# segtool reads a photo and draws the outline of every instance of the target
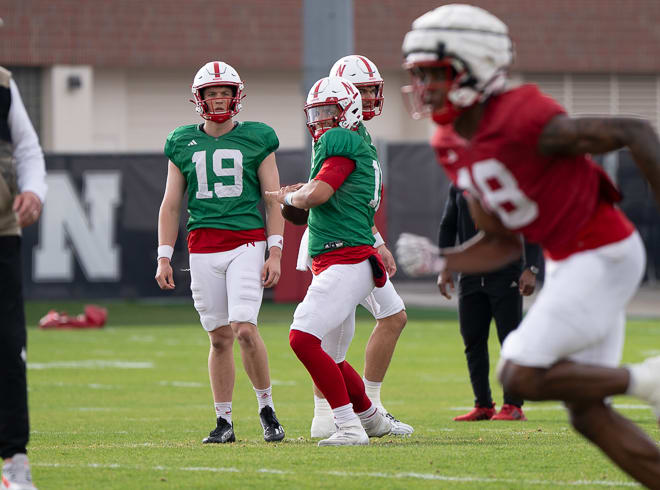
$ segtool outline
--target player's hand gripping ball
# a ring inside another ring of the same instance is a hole
[[[282,216],[288,221],[296,225],[306,225],[307,223],[309,212],[308,210],[298,208],[285,204],[284,203],[281,210]]]

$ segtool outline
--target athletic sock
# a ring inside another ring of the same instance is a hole
[[[272,398],[272,386],[267,387],[269,388],[263,389],[258,389],[254,387],[253,388],[257,397],[259,414],[265,406],[270,406],[274,410],[274,406]]]
[[[365,422],[375,415],[377,411],[378,410],[376,406],[373,405],[366,410],[362,412],[357,413],[357,414],[359,418],[362,422]]]
[[[353,406],[350,402],[349,404],[332,409],[332,411],[336,426],[340,426],[345,425],[351,422],[359,421],[353,409]]]
[[[363,377],[365,388],[366,394],[371,401],[379,410],[386,411],[382,403],[380,398],[380,394],[382,382],[374,382],[370,381]]]
[[[214,403],[214,407],[216,415],[216,419],[221,416],[225,420],[231,425],[232,423],[232,401],[228,402],[218,402]]]
[[[318,397],[317,395],[314,395],[314,417],[324,417],[333,416],[332,408],[330,406],[328,402],[325,398]]]

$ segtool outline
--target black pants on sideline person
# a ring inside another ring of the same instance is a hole
[[[511,331],[517,328],[522,319],[522,297],[519,292],[516,277],[507,278],[500,276],[494,281],[487,276],[483,277],[470,276],[461,281],[461,290],[458,303],[460,330],[464,343],[469,373],[476,404],[482,407],[490,407],[493,402],[490,387],[488,341],[491,319],[495,320],[500,345]],[[504,403],[522,407],[523,401],[504,392]]]
[[[9,458],[18,453],[25,453],[29,437],[25,352],[26,342],[26,330],[22,288],[21,239],[17,236],[0,236],[0,458]]]

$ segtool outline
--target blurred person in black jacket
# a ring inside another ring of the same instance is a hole
[[[21,98],[18,88],[9,71],[0,66],[0,457],[4,460],[1,489],[34,490],[27,455],[29,435],[29,423],[26,366],[26,350],[27,338],[22,288],[21,243],[21,230],[37,221],[41,214],[47,188],[44,157],[36,134]]]
[[[507,335],[517,327],[522,319],[522,296],[532,295],[537,286],[537,276],[543,266],[543,256],[539,246],[526,243],[524,257],[494,272],[476,275],[458,274],[458,303],[460,331],[463,338],[471,383],[475,398],[475,407],[466,414],[455,417],[455,421],[500,420],[527,420],[522,410],[523,400],[504,391],[504,404],[497,414],[489,383],[489,364],[488,341],[491,320],[495,320],[499,342],[502,344]],[[439,247],[446,248],[465,243],[478,233],[470,214],[467,203],[461,191],[451,185],[440,224]],[[437,281],[441,294],[449,299],[454,283],[451,273],[444,270]]]

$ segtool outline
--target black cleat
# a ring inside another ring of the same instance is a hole
[[[233,423],[229,424],[224,418],[218,416],[217,421],[217,425],[215,429],[210,432],[209,436],[203,439],[202,443],[230,443],[235,442],[235,435],[233,427]]]
[[[260,415],[261,422],[264,432],[264,440],[267,442],[275,442],[283,440],[285,436],[284,430],[280,424],[271,406],[266,406],[261,410]]]

